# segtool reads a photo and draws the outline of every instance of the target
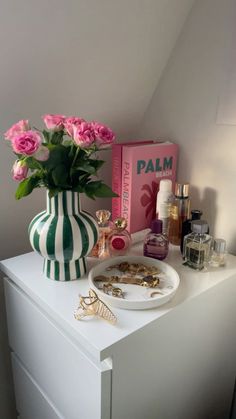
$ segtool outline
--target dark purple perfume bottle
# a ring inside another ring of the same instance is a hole
[[[144,241],[144,248],[143,252],[144,256],[146,256],[161,260],[165,259],[168,253],[169,248],[169,244],[168,239],[165,235],[162,234],[162,220],[156,219],[158,220],[153,220],[151,226],[151,231],[146,237]]]

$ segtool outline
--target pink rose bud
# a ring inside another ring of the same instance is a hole
[[[38,149],[41,144],[42,140],[40,135],[38,132],[32,131],[27,131],[20,134],[13,138],[11,142],[12,144],[13,149],[15,153],[24,155],[29,156],[34,154]]]
[[[33,156],[36,160],[41,161],[47,161],[49,157],[49,153],[50,155],[49,149],[45,146],[40,146],[36,152],[36,153],[33,154]]]
[[[4,136],[6,140],[11,140],[16,136],[21,133],[30,129],[29,125],[29,121],[27,120],[20,120],[15,124],[7,131],[5,132]]]
[[[25,179],[27,177],[28,169],[27,165],[23,161],[17,160],[14,164],[12,170],[12,178],[17,181],[21,181]]]
[[[94,143],[95,139],[94,131],[91,124],[86,122],[82,122],[80,125],[76,126],[73,127],[73,138],[75,143],[79,146],[83,148],[87,148],[91,146]]]
[[[99,145],[105,144],[109,144],[113,143],[115,139],[115,135],[112,130],[108,127],[97,122],[93,122],[92,124],[96,138],[96,143]]]
[[[78,126],[83,122],[87,122],[84,119],[76,117],[70,117],[66,118],[64,123],[64,127],[68,135],[71,137],[73,136],[73,133],[74,127]]]
[[[64,129],[64,125],[65,117],[64,115],[59,115],[47,114],[43,116],[43,120],[48,130],[59,131]]]

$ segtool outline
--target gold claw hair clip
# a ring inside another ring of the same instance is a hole
[[[80,301],[79,307],[75,310],[74,315],[75,319],[80,320],[87,316],[94,315],[96,315],[111,323],[111,324],[115,324],[117,320],[116,316],[113,313],[102,300],[100,300],[96,293],[93,289],[89,289],[89,296],[84,297],[80,295],[79,303]]]

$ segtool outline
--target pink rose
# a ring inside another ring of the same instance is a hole
[[[75,117],[69,117],[65,119],[64,126],[67,133],[71,138],[73,135],[73,133],[74,127],[78,126],[83,122],[85,122],[85,120],[81,118]]]
[[[115,136],[112,130],[108,127],[97,122],[93,122],[92,125],[95,133],[96,139],[96,141],[98,145],[105,144],[110,144],[114,142]]]
[[[12,144],[13,149],[15,153],[21,154],[29,156],[34,154],[38,149],[41,144],[42,140],[40,134],[34,131],[27,131],[20,134],[13,138],[11,142]]]
[[[6,131],[4,135],[5,139],[10,140],[11,140],[17,135],[25,131],[27,131],[30,129],[29,125],[29,121],[27,120],[20,120],[15,124],[7,131]]]
[[[82,122],[80,125],[76,126],[73,127],[73,138],[75,143],[83,148],[85,148],[89,147],[94,143],[95,139],[94,131],[91,124],[86,122]]]
[[[49,157],[50,151],[49,153],[49,149],[45,146],[40,146],[38,149],[33,155],[34,158],[39,161],[47,161]]]
[[[59,131],[64,129],[64,125],[65,117],[64,115],[59,115],[47,114],[43,116],[43,120],[48,130]]]
[[[17,160],[14,164],[12,170],[12,178],[17,181],[21,181],[25,179],[27,177],[28,169],[27,164],[22,161]]]

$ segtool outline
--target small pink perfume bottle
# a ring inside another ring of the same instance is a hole
[[[99,235],[97,243],[95,245],[92,250],[90,254],[91,257],[95,257],[103,259],[109,257],[109,251],[107,243],[107,239],[112,229],[111,226],[112,222],[111,224],[110,218],[111,214],[108,210],[103,209],[101,210],[96,211],[96,216],[98,221],[99,231]]]
[[[162,224],[163,226],[162,220],[157,219],[152,221],[151,228],[151,232],[147,235],[145,240],[144,243],[144,250],[143,252],[144,256],[150,257],[161,260],[165,259],[168,253],[169,248],[169,244],[168,240],[166,236],[162,234]]]
[[[108,238],[108,242],[110,254],[113,256],[125,255],[128,251],[131,245],[131,237],[129,233],[126,229],[127,225],[127,222],[125,218],[117,218],[114,222],[115,227],[113,231],[111,233]]]

